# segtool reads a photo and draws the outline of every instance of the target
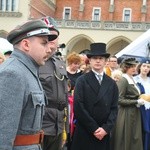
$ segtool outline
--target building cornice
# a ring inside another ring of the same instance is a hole
[[[22,15],[22,13],[18,12],[1,12],[0,10],[0,17],[21,17]]]
[[[105,21],[86,21],[70,20],[56,20],[57,22],[58,27],[61,28],[71,28],[88,29],[93,29],[110,30],[117,30],[134,31],[145,31],[149,29],[150,29],[150,22],[121,22]]]

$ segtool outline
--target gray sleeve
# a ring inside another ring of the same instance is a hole
[[[16,71],[12,71],[8,70],[6,71],[1,71],[0,74],[0,116],[1,123],[0,124],[0,149],[6,150],[12,150],[13,141],[14,141],[17,131],[19,124],[21,114],[23,103],[24,94],[25,90],[25,82],[21,78]]]

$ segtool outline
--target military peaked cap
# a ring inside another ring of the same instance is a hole
[[[34,36],[46,36],[47,34],[49,41],[52,41],[57,38],[57,35],[51,34],[51,33],[48,28],[46,24],[41,20],[39,19],[35,20],[30,20],[21,25],[18,26],[8,34],[7,39],[8,41],[14,45],[15,44],[26,38],[28,38]]]

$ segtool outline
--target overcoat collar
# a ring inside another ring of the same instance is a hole
[[[86,79],[87,82],[91,88],[91,90],[93,90],[97,96],[97,99],[95,99],[95,103],[101,99],[106,92],[109,87],[109,82],[108,78],[104,72],[102,83],[101,81],[101,85],[100,86],[96,78],[94,73],[92,72],[94,71],[90,71],[88,74],[87,72]]]
[[[17,59],[25,65],[30,71],[34,76],[38,77],[38,73],[39,65],[32,59],[34,58],[32,58],[26,54],[24,52],[17,49],[15,49],[12,53],[11,57],[12,57]]]

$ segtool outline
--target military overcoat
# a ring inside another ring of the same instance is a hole
[[[43,90],[40,82],[38,78],[38,66],[36,62],[30,57],[25,54],[25,53],[17,49],[13,51],[13,52],[10,58],[0,65],[0,121],[0,150],[37,150],[41,150],[40,145],[18,146],[13,146],[13,143],[17,134],[33,134],[39,132],[41,129],[43,113],[45,103],[45,99]]]
[[[54,136],[58,135],[62,133],[64,128],[64,123],[66,126],[66,130],[68,133],[68,120],[65,124],[64,121],[64,117],[68,114],[65,114],[64,108],[68,108],[68,98],[67,79],[68,79],[66,69],[65,63],[56,56],[55,55],[47,61],[45,65],[40,67],[39,72],[39,77],[46,95],[48,102],[45,108],[45,112],[43,120],[43,124],[42,127],[45,133],[45,135],[49,135]]]

